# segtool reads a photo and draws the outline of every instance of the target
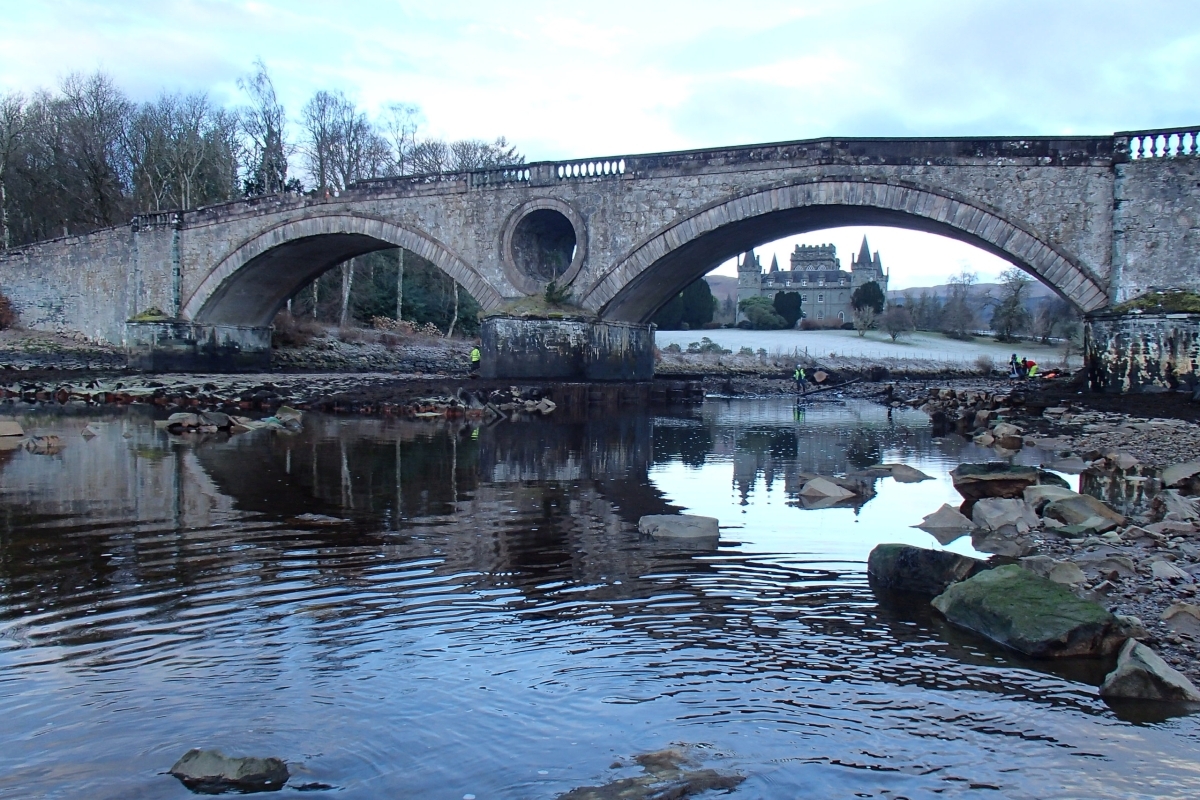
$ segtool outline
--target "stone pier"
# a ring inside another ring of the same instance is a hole
[[[495,316],[485,319],[481,327],[482,351],[481,376],[487,378],[611,381],[648,381],[654,376],[654,344],[653,327],[649,325],[582,319],[535,319],[505,316]]]
[[[129,368],[150,372],[257,372],[269,370],[271,358],[271,327],[196,324],[185,320],[126,322],[126,351]]]

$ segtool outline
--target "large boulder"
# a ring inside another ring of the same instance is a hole
[[[955,489],[969,502],[985,498],[1014,498],[1021,497],[1025,488],[1038,483],[1039,471],[1032,467],[1015,466],[1002,462],[992,462],[984,464],[961,464],[953,469],[950,473]]]
[[[288,781],[289,773],[285,762],[278,758],[240,757],[228,757],[218,750],[191,749],[170,768],[168,772],[194,791],[209,794],[231,791],[241,792],[276,791]]]
[[[1138,699],[1171,702],[1200,703],[1200,692],[1186,677],[1170,666],[1150,648],[1130,638],[1121,649],[1116,669],[1107,675],[1099,690],[1101,696],[1111,698]]]
[[[1022,499],[985,498],[976,502],[972,510],[972,519],[976,527],[984,530],[999,531],[1011,527],[1016,533],[1025,533],[1039,525],[1038,517],[1031,507]]]
[[[1118,648],[1125,637],[1114,616],[1099,604],[1079,598],[1062,585],[1037,576],[1017,565],[1009,565],[982,572],[950,587],[931,602],[952,624],[980,634],[1002,645],[1036,658],[1109,655]]]
[[[1193,477],[1200,475],[1200,462],[1194,461],[1185,463],[1172,465],[1164,469],[1160,478],[1163,486],[1167,488],[1178,488],[1187,486]]]
[[[638,528],[641,533],[655,538],[678,539],[719,539],[719,519],[711,517],[679,514],[681,515],[646,515],[639,519]]]
[[[1035,512],[1041,514],[1047,504],[1054,501],[1076,497],[1078,493],[1070,489],[1059,486],[1039,484],[1027,487],[1023,493],[1023,498],[1033,508]]]
[[[1077,494],[1072,497],[1057,499],[1046,504],[1042,511],[1043,515],[1059,521],[1067,525],[1083,525],[1099,529],[1107,526],[1106,520],[1112,523],[1109,529],[1125,524],[1125,517],[1112,509],[1103,502],[1089,495]]]
[[[868,580],[873,587],[925,594],[931,596],[942,593],[950,585],[988,568],[987,562],[947,551],[922,548],[901,544],[888,543],[878,545],[871,551],[868,561]]]

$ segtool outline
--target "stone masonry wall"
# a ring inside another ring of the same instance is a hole
[[[1177,157],[1173,158],[1144,158],[1117,166],[1115,219],[1119,232],[1113,247],[1118,254],[1117,286],[1112,301],[1120,303],[1144,293],[1151,288],[1181,288],[1200,293],[1200,157]]]

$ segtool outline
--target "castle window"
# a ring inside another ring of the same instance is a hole
[[[824,301],[824,294],[818,294],[817,299],[817,301],[823,303]]]
[[[818,311],[817,314],[817,319],[820,320],[824,319],[825,316],[824,311]]]
[[[806,293],[801,295],[802,304],[808,302],[808,296]]]
[[[845,312],[839,312],[838,315],[839,320],[840,320],[845,323]]]

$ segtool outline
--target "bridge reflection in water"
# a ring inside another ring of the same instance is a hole
[[[944,627],[921,606],[879,604],[864,583],[862,557],[870,540],[933,541],[909,528],[899,497],[953,494],[944,471],[973,446],[932,440],[923,418],[854,405],[796,412],[787,400],[716,403],[676,416],[629,415],[484,427],[307,416],[303,434],[172,438],[136,414],[106,417],[92,441],[80,436],[85,419],[24,417],[27,430],[61,434],[67,446],[56,456],[0,451],[0,789],[19,786],[26,795],[167,796],[160,773],[188,747],[208,744],[285,756],[345,795],[548,797],[597,779],[616,756],[687,740],[710,742],[747,775],[746,796],[778,796],[822,786],[829,797],[887,789],[913,797],[947,788],[946,777],[1001,787],[1007,796],[1037,796],[1051,775],[1090,795],[1131,794],[1152,778],[1200,790],[1200,770],[1166,756],[1199,733],[1190,720],[1173,729],[1121,728],[1094,694],[1094,676],[1031,666]],[[792,491],[800,472],[841,472],[877,460],[906,460],[940,479],[902,488],[881,480],[877,497],[858,509],[804,510]],[[716,513],[728,527],[717,552],[696,552],[645,540],[635,531],[638,516],[681,509]],[[1098,754],[1085,776],[1073,764],[1076,751]]]

